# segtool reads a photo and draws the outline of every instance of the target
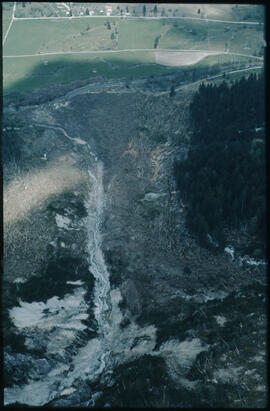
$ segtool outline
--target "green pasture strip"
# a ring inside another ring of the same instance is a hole
[[[221,65],[232,64],[236,66],[237,67],[243,66],[244,63],[248,64],[249,63],[254,63],[254,59],[248,57],[226,54],[222,54],[218,55],[214,55],[208,56],[203,59],[199,62],[198,62],[196,66],[199,67],[210,67],[216,65]]]
[[[118,49],[123,49],[154,48],[155,38],[159,35],[162,28],[162,20],[139,20],[109,19],[105,18],[77,19],[35,20],[23,21],[15,20],[10,32],[4,48],[4,55],[12,55],[35,54],[41,52],[72,51]],[[110,26],[109,30],[106,24],[109,20]],[[172,25],[169,20],[167,24]]]
[[[206,50],[210,49],[208,46],[207,36],[208,32],[208,25],[200,22],[188,24],[186,20],[182,24],[174,25],[161,39],[159,45],[160,48],[169,48],[173,47],[180,49],[202,49]]]
[[[241,51],[242,53],[249,54],[253,54],[261,48],[264,44],[264,38],[262,29],[259,27],[248,27],[247,25],[246,29],[239,30],[233,41],[231,42],[230,51],[232,52]]]
[[[78,42],[80,47],[77,51],[83,50],[84,45],[88,49],[95,49],[96,44],[94,43],[95,39],[102,38],[106,35],[109,36],[109,31],[104,25],[106,18],[98,18],[90,21],[86,19],[66,20],[68,19],[42,20],[35,20],[23,21],[15,20],[7,39],[3,51],[3,55],[14,55],[33,54],[43,52],[70,51],[72,47],[78,47]]]
[[[248,26],[243,25],[231,27],[227,26],[228,30],[221,35],[221,33],[218,27],[214,27],[211,31],[209,29],[209,35],[210,37],[209,42],[211,50],[222,50],[222,48],[226,49],[231,52],[235,52],[252,55],[254,52],[258,51],[263,43],[263,32],[261,27],[257,26]]]
[[[159,42],[159,48],[172,48],[172,47],[180,49],[201,49],[208,50],[208,43],[207,38],[208,32],[210,28],[210,24],[203,21],[187,20],[171,20],[171,26],[161,38]],[[217,25],[219,23],[212,23]],[[222,24],[220,30],[223,26]],[[164,21],[164,23],[168,23]]]
[[[15,92],[28,92],[40,88],[45,88],[53,85],[64,84],[78,80],[84,80],[100,76],[107,78],[137,78],[155,75],[174,73],[184,70],[203,69],[217,65],[221,68],[227,64],[233,65],[237,68],[241,67],[245,67],[245,63],[250,63],[250,59],[246,57],[226,55],[208,56],[196,64],[191,66],[175,67],[166,67],[155,64],[155,56],[154,52],[148,52],[143,52],[96,53],[88,55],[40,56],[24,58],[23,57],[13,58],[5,58],[3,61],[3,79],[4,93]]]
[[[122,20],[118,21],[119,32],[118,45],[118,49],[147,48],[154,48],[155,38],[159,35],[162,28],[162,20],[141,20]]]
[[[12,92],[16,91],[21,92],[29,91],[38,88],[42,88],[57,84],[65,84],[73,81],[86,79],[98,76],[102,76],[105,78],[132,78],[143,77],[152,74],[159,74],[170,71],[175,71],[175,67],[169,70],[164,67],[155,65],[155,57],[153,52],[127,52],[123,53],[97,53],[89,55],[42,56],[23,58],[3,59],[3,81],[4,93]]]
[[[250,48],[245,49],[247,54],[253,54],[263,42],[263,33],[261,27],[235,26],[211,22],[188,20],[165,19],[159,20],[141,20],[109,19],[105,18],[77,19],[69,19],[14,21],[3,49],[4,55],[13,55],[34,54],[50,52],[62,52],[91,50],[126,49],[154,48],[158,37],[157,49],[184,49],[224,51],[228,47],[231,52],[245,52],[243,44]],[[106,25],[109,20],[109,29]]]
[[[253,26],[222,24],[215,22],[208,22],[189,20],[171,20],[171,26],[161,38],[159,42],[159,48],[175,48],[182,49],[184,48],[198,50],[200,49],[218,51],[224,51],[228,46],[230,51],[243,53],[243,43],[252,42],[252,48],[245,54],[252,54],[255,50],[263,41],[263,34],[262,27],[258,26]]]
[[[2,8],[2,37],[3,39],[5,35],[11,20],[13,7],[13,3],[12,6],[12,7],[8,9],[6,8]]]

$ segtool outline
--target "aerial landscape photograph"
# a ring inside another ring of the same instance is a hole
[[[266,125],[265,67],[266,51],[266,6],[262,3],[186,3],[16,2],[2,1],[2,110],[1,151],[3,202],[2,316],[3,402],[4,407],[122,408],[266,408],[268,403],[267,358]]]

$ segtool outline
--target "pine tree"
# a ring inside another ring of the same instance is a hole
[[[170,91],[170,97],[173,97],[175,94],[175,89],[174,85],[172,85]]]
[[[144,4],[143,9],[143,16],[147,15],[146,14],[146,6]]]

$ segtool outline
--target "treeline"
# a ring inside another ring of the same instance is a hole
[[[203,243],[212,243],[216,241],[222,248],[225,243],[224,227],[238,228],[245,223],[251,239],[249,250],[256,257],[262,257],[265,252],[266,196],[265,133],[264,135],[265,116],[264,79],[262,75],[258,77],[253,74],[246,78],[241,78],[230,86],[223,81],[219,86],[201,84],[190,106],[192,126],[193,130],[189,155],[185,162],[175,164],[175,175],[178,186],[188,203],[187,221],[190,228],[199,238]]]
[[[20,161],[21,157],[21,152],[23,145],[23,141],[21,137],[21,133],[20,128],[21,130],[22,124],[16,119],[12,118],[6,119],[4,116],[2,119],[2,135],[1,156],[2,164],[5,165],[12,161],[16,161],[14,162]]]
[[[188,82],[193,82],[210,77],[215,75],[219,75],[223,74],[223,77],[226,78],[226,72],[231,66],[227,63],[222,63],[220,64],[215,64],[211,66],[198,66],[194,65],[189,67],[187,66],[181,69],[170,73],[170,75],[166,74],[162,75],[151,75],[147,78],[146,83],[146,87],[155,87],[166,88],[171,87],[172,81],[175,86],[179,86]]]

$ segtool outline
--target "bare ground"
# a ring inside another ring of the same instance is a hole
[[[155,54],[156,63],[159,64],[167,66],[185,66],[195,64],[202,60],[204,58],[210,55],[218,54],[218,53],[196,52],[197,51],[191,52],[170,52],[156,51]]]

